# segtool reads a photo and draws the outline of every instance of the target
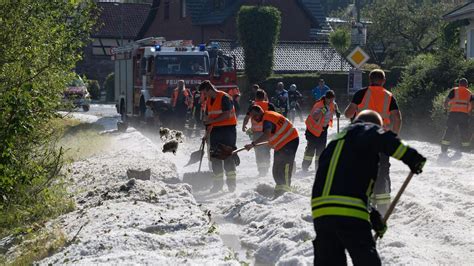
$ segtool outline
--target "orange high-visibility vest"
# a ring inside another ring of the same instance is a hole
[[[471,98],[472,94],[468,88],[464,87],[458,87],[454,88],[454,97],[448,101],[449,108],[449,112],[455,112],[470,113],[472,109],[471,100]]]
[[[191,93],[186,87],[183,92],[183,94],[185,101],[185,105],[189,108],[191,108],[193,104],[192,99]],[[179,94],[179,88],[175,88],[173,92],[172,99],[172,107],[176,107],[177,102]]]
[[[273,133],[268,141],[270,146],[277,151],[279,150],[291,141],[299,137],[297,130],[293,126],[291,122],[284,116],[276,112],[270,111],[266,111],[263,116],[263,121],[268,121],[272,123],[276,126],[275,133]]]
[[[325,100],[321,100],[316,102],[312,108],[312,109],[305,122],[307,128],[314,136],[319,137],[323,131],[325,122],[326,116],[325,117],[326,112],[331,112],[331,117],[329,122],[329,126],[332,126],[333,115],[335,114],[335,106],[334,102],[331,102],[329,106],[329,111],[326,106],[325,108],[324,101]],[[318,109],[322,111],[322,116],[318,121],[314,120],[313,115]]]
[[[222,106],[222,99],[223,97],[227,97],[232,101],[231,97],[226,93],[222,91],[217,91],[217,95],[212,104],[211,103],[211,97],[207,97],[207,105],[206,103],[208,116],[211,120],[216,118],[223,113]],[[220,126],[227,126],[236,125],[237,123],[237,119],[235,113],[235,109],[233,106],[231,112],[231,117],[223,121],[218,122],[212,124],[213,127]]]
[[[358,106],[358,112],[365,110],[372,110],[378,112],[381,116],[383,120],[384,126],[387,129],[391,123],[390,116],[390,105],[392,98],[392,93],[388,91],[381,86],[369,86],[366,92],[362,101]]]
[[[259,132],[263,131],[263,122],[258,122],[253,119],[251,119],[252,129],[253,132]],[[254,104],[260,106],[263,110],[264,111],[268,111],[269,107],[269,105],[268,101],[255,101]]]

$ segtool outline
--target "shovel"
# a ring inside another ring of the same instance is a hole
[[[401,196],[405,190],[408,184],[411,180],[414,174],[415,173],[411,172],[410,173],[405,180],[397,194],[392,202],[389,207],[383,219],[383,221],[386,225],[386,223],[393,211],[399,200]],[[377,240],[379,237],[380,236],[376,233],[374,237],[374,241],[378,241]]]
[[[190,158],[188,162],[185,166],[190,166],[188,165],[194,164],[198,162],[202,162],[202,158],[204,154],[204,148],[207,136],[212,129],[212,127],[209,127],[206,132],[206,134],[202,141],[200,148],[200,149],[191,153]],[[200,169],[201,167],[201,163],[199,168]]]
[[[211,157],[221,160],[224,160],[228,158],[233,155],[234,155],[241,151],[246,150],[245,147],[234,150],[232,147],[221,144],[219,144],[219,146],[217,150],[211,153]],[[254,147],[256,147],[268,144],[268,142],[262,142],[254,145]]]

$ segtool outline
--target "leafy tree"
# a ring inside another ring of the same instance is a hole
[[[366,5],[365,10],[366,17],[372,22],[368,29],[368,38],[367,47],[372,58],[378,64],[383,64],[387,66],[398,65],[404,65],[408,63],[412,57],[422,53],[431,52],[438,46],[441,39],[442,30],[446,23],[442,18],[442,15],[455,6],[452,1],[431,0],[433,1],[415,0],[373,0],[371,4]]]
[[[350,45],[350,35],[348,31],[342,28],[338,28],[330,34],[329,39],[329,41],[331,45],[341,56],[341,71],[343,67],[344,55],[348,49]]]
[[[94,5],[92,1],[83,0],[69,1],[0,1],[0,77],[0,212],[22,195],[30,195],[31,200],[40,196],[41,192],[59,175],[62,165],[61,154],[51,142],[53,131],[49,124],[52,118],[57,117],[56,111],[67,82],[73,78],[71,71],[81,56],[79,52],[88,39],[94,21],[90,14]]]
[[[281,16],[280,12],[277,8],[269,6],[242,6],[238,13],[237,20],[239,40],[244,50],[245,60],[245,72],[250,82],[253,83],[264,80],[271,75],[273,64],[275,46],[279,38],[281,23]]]
[[[111,72],[106,78],[103,84],[103,87],[106,93],[106,101],[110,102],[114,101],[115,97],[115,89],[114,72]]]

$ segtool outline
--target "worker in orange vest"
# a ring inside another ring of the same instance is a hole
[[[464,150],[468,150],[470,145],[471,135],[469,124],[470,117],[474,100],[474,96],[468,88],[468,83],[467,79],[463,78],[459,80],[459,86],[451,89],[444,103],[444,107],[448,109],[448,114],[447,127],[442,139],[441,144],[442,153],[446,154],[447,151],[456,128],[459,128],[461,139],[461,145]]]
[[[231,97],[233,101],[234,107],[236,112],[236,116],[238,117],[240,110],[240,95],[241,97],[240,91],[238,87],[234,87],[234,88],[229,89],[228,93]]]
[[[267,94],[264,89],[260,88],[261,87],[257,84],[253,84],[252,87],[252,91],[255,95],[256,97],[256,93],[258,90],[262,90],[264,93],[264,101],[270,102],[269,101],[269,99]]]
[[[192,109],[193,101],[191,91],[185,87],[185,84],[184,80],[179,80],[177,88],[174,89],[171,99],[171,103],[173,110],[174,118],[175,116],[174,123],[174,128],[178,130],[184,130],[186,120],[187,112]]]
[[[250,110],[250,117],[254,120],[263,124],[263,135],[256,140],[244,146],[248,150],[254,148],[255,144],[267,141],[269,146],[274,149],[274,156],[272,172],[276,184],[274,192],[274,196],[275,198],[280,196],[286,192],[290,191],[292,173],[295,157],[299,143],[299,139],[298,132],[287,118],[277,112],[271,111],[265,111],[258,105],[253,105]]]
[[[384,70],[378,69],[370,71],[369,78],[369,87],[360,90],[355,93],[351,102],[347,107],[345,111],[345,116],[351,119],[358,113],[364,110],[373,110],[380,114],[383,120],[383,127],[385,130],[389,130],[398,135],[400,131],[402,121],[400,112],[396,100],[390,92],[383,87],[386,81]],[[378,175],[375,184],[372,197],[372,202],[380,212],[384,215],[390,204],[391,183],[389,174],[390,168],[389,156],[382,153],[380,155]]]
[[[302,164],[302,170],[307,171],[312,162],[314,156],[315,158],[315,169],[317,169],[319,157],[326,146],[327,140],[328,127],[332,126],[333,117],[334,115],[341,116],[335,103],[335,92],[329,89],[323,97],[314,104],[305,122],[306,126],[306,130],[305,134],[307,141],[307,143]]]
[[[247,133],[250,137],[253,142],[260,138],[263,134],[263,122],[258,122],[250,117],[251,106],[257,105],[261,107],[265,111],[275,111],[273,104],[265,100],[265,93],[262,89],[258,89],[255,94],[255,101],[252,102],[246,115],[244,119],[242,127],[242,131]],[[265,146],[255,147],[255,152],[256,160],[259,176],[265,176],[268,172],[270,165],[270,158],[271,160],[270,151],[270,147],[266,145]],[[246,128],[249,121],[251,121],[251,129]]]
[[[203,120],[206,127],[210,131],[209,138],[210,154],[219,149],[219,143],[236,149],[236,130],[237,120],[232,99],[228,94],[215,88],[208,79],[200,84],[199,89],[201,92],[205,91],[207,100],[206,101],[206,108],[205,115]],[[214,176],[214,183],[210,193],[214,193],[222,190],[224,183],[224,173],[225,171],[227,185],[230,192],[236,191],[236,159],[234,155],[222,161],[212,157],[210,158],[211,166]]]

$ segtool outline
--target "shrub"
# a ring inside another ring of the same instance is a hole
[[[433,122],[434,132],[437,132],[436,137],[440,138],[446,126],[447,116],[447,111],[444,106],[444,102],[447,96],[449,91],[445,91],[440,93],[433,99],[432,106],[431,115],[431,119]]]
[[[114,74],[112,71],[106,78],[103,85],[103,88],[106,92],[106,101],[111,102],[115,100],[115,87]]]
[[[404,119],[404,124],[408,126],[409,131],[418,128],[423,127],[424,132],[429,134],[428,137],[433,137],[437,136],[436,132],[432,129],[438,129],[444,127],[444,122],[440,113],[442,110],[441,106],[442,97],[441,95],[454,86],[458,79],[470,73],[472,64],[463,59],[459,50],[443,50],[436,54],[423,54],[416,57],[406,68],[402,73],[402,81],[394,90],[394,94],[397,100]]]
[[[97,100],[100,98],[100,88],[99,84],[97,80],[88,80],[87,83],[87,88],[90,94],[92,99]]]
[[[245,60],[245,73],[251,83],[265,80],[272,72],[274,53],[275,46],[279,38],[281,23],[281,13],[277,8],[269,6],[242,6],[238,12],[237,23],[239,40],[244,50]]]

